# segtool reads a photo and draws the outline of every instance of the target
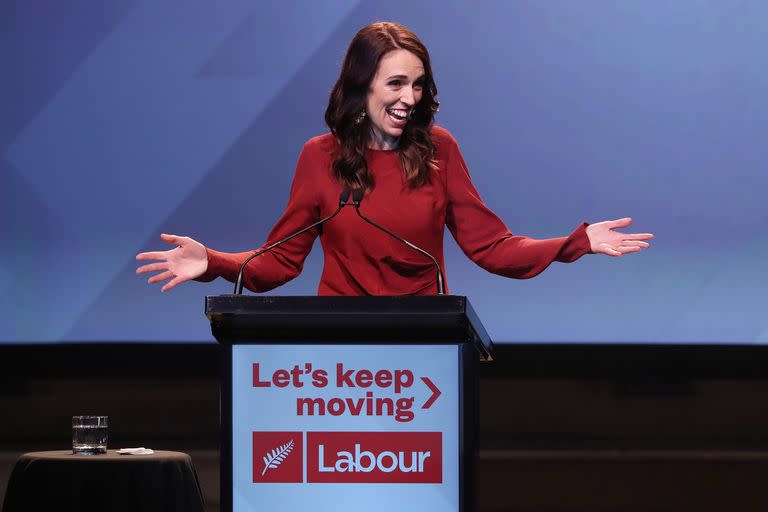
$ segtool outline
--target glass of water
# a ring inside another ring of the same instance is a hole
[[[107,450],[108,428],[108,416],[72,416],[72,444],[73,454],[104,454]]]

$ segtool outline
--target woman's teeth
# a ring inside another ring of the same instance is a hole
[[[408,110],[400,109],[387,109],[387,113],[396,121],[402,121],[407,119],[409,114]]]

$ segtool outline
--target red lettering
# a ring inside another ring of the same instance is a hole
[[[253,375],[252,379],[253,383],[252,382],[253,387],[270,387],[271,383],[268,381],[261,381],[259,374],[260,369],[259,368],[259,363],[253,363],[252,367]]]
[[[302,373],[302,371],[298,365],[295,365],[291,371],[292,381],[294,386],[298,388],[303,387],[303,384],[299,378]]]
[[[331,398],[327,403],[327,412],[333,416],[339,416],[345,413],[345,402],[340,398]]]
[[[283,388],[288,386],[290,381],[290,376],[287,370],[281,369],[274,372],[273,377],[273,381],[274,385],[278,387]]]
[[[387,370],[381,370],[375,373],[375,381],[377,386],[384,388],[389,387],[392,383],[392,374]]]
[[[368,370],[358,370],[357,374],[355,379],[358,386],[365,388],[370,387],[371,383],[372,383],[373,377],[372,373]]]
[[[346,400],[348,412],[353,416],[359,416],[362,410],[366,400],[362,398],[355,400],[351,398],[347,398]]]
[[[414,378],[413,373],[409,370],[395,370],[394,375],[395,386],[394,393],[399,394],[403,387],[408,388],[413,384]]]
[[[324,370],[315,370],[312,374],[313,381],[312,382],[313,386],[320,388],[326,387],[328,383],[327,372]]]
[[[351,387],[355,387],[351,377],[355,370],[349,370],[344,373],[343,367],[343,363],[337,363],[337,370],[336,375],[337,387],[345,387],[343,386]]]

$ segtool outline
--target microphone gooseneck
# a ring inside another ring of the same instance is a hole
[[[445,293],[443,272],[436,258],[424,250],[387,229],[368,218],[361,213],[359,207],[363,197],[363,191],[360,189],[354,189],[352,193],[353,195],[353,205],[358,216],[365,221],[423,255],[430,259],[434,265],[437,271],[437,275],[436,282],[438,295],[444,295]]]
[[[268,252],[282,244],[328,221],[337,215],[345,206],[352,205],[358,206],[360,202],[354,203],[348,202],[350,194],[350,188],[345,185],[339,198],[339,206],[332,214],[294,233],[268,246],[258,250],[244,261],[239,270],[235,284],[233,293],[236,295],[242,295],[243,291],[243,280],[245,268],[250,261],[256,257]]]

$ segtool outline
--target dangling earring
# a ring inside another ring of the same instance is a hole
[[[356,126],[357,125],[361,124],[364,120],[366,116],[366,112],[364,108],[358,115],[355,121]]]

